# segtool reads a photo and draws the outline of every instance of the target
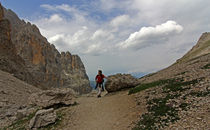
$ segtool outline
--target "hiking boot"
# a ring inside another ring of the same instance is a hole
[[[96,96],[99,98],[102,96],[100,95]]]

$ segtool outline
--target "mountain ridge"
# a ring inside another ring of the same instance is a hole
[[[176,61],[179,62],[186,62],[190,60],[191,59],[204,55],[210,53],[210,32],[206,32],[202,34],[197,42],[197,44],[196,45],[192,47],[192,49],[187,52],[183,57]]]
[[[16,55],[20,57],[24,62],[24,69],[31,74],[29,75],[22,75],[26,77],[22,78],[22,79],[31,84],[40,88],[49,89],[47,88],[62,87],[68,87],[73,88],[76,92],[81,93],[87,93],[91,91],[89,80],[84,66],[79,56],[77,55],[73,55],[69,52],[58,52],[54,45],[49,43],[46,38],[42,36],[38,28],[34,25],[29,22],[26,23],[24,20],[20,20],[16,14],[10,9],[6,9],[0,5],[1,7],[1,17],[8,20],[10,24],[11,31],[10,36],[11,41],[14,46]],[[31,81],[27,80],[30,79]]]

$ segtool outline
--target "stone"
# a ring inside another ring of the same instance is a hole
[[[138,80],[129,74],[118,74],[114,75],[108,76],[107,80],[105,84],[105,87],[108,92],[113,92],[121,90],[127,88],[131,88],[137,86],[139,84]]]
[[[57,118],[57,117],[56,113],[55,113],[53,108],[52,108],[45,110],[41,110],[37,111],[34,117],[30,120],[29,127],[31,129],[36,128],[40,128],[46,126],[50,124],[55,123],[55,122]]]
[[[75,93],[72,89],[68,88],[65,88],[61,89],[56,89],[43,91],[36,93],[32,94],[29,98],[29,104],[38,106],[43,108],[58,107],[61,105],[61,106],[65,105],[63,106],[74,105],[76,103],[75,98]]]

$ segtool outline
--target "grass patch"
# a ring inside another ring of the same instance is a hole
[[[156,81],[149,83],[147,83],[136,86],[136,87],[129,90],[129,95],[132,94],[142,91],[146,89],[151,88],[157,86],[163,85],[167,83],[171,82],[171,80],[158,80],[160,81]]]
[[[206,92],[199,91],[197,92],[192,92],[188,94],[193,96],[200,97],[204,97],[208,95],[210,95],[210,91],[204,91]]]
[[[183,86],[187,86],[192,84],[193,85],[199,82],[198,78],[197,80],[196,78],[195,80],[183,82],[177,81],[179,80],[173,81],[172,81],[168,84],[163,87],[163,92],[167,93],[170,92],[185,91],[186,89],[190,89],[190,87],[187,87],[187,88]]]
[[[210,69],[210,64],[207,64],[200,69]]]

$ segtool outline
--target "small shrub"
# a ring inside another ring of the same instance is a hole
[[[200,69],[210,69],[210,64],[207,64]]]

